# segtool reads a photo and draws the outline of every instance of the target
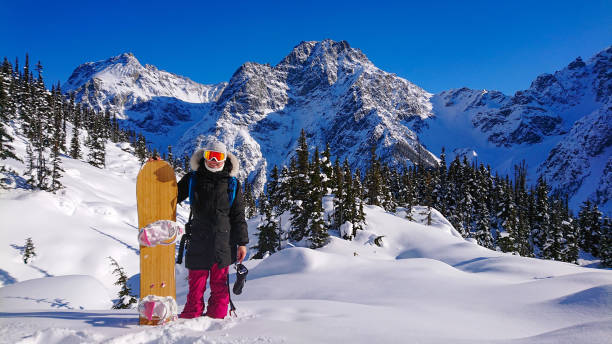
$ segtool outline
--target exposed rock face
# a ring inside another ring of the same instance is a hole
[[[555,189],[569,192],[576,203],[593,196],[605,207],[610,204],[610,136],[610,112],[612,88],[611,47],[585,61],[578,58],[561,71],[538,76],[528,89],[509,96],[497,91],[475,90],[465,88],[449,90],[433,95],[404,79],[378,69],[360,50],[350,47],[348,43],[327,40],[319,42],[302,42],[275,66],[248,62],[239,67],[227,84],[203,85],[148,65],[143,67],[132,54],[125,54],[102,61],[79,66],[64,86],[64,91],[75,92],[76,100],[100,109],[110,108],[137,130],[144,131],[155,147],[164,150],[168,144],[173,145],[175,154],[188,154],[214,136],[233,148],[243,166],[241,177],[255,181],[260,191],[272,165],[286,164],[294,151],[301,128],[306,131],[311,146],[321,149],[330,142],[333,157],[348,159],[353,168],[367,168],[370,147],[374,146],[384,161],[396,165],[420,161],[429,166],[437,166],[438,159],[430,151],[438,153],[441,146],[446,146],[447,152],[479,158],[505,173],[515,161],[511,154],[526,155],[533,171],[543,174]]]

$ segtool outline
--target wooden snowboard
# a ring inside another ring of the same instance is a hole
[[[160,160],[150,160],[142,168],[138,174],[136,188],[139,229],[151,223],[160,220],[169,220],[176,221],[177,187],[176,177],[173,169],[167,162]],[[175,269],[175,244],[169,245],[159,245],[152,247],[140,246],[140,300],[148,295],[165,296],[170,296],[176,299]],[[158,321],[154,319],[150,322],[147,318],[139,317],[139,325],[157,325]]]

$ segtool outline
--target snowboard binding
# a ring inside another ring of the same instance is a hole
[[[149,224],[139,231],[138,238],[140,245],[150,247],[158,245],[172,245],[183,232],[183,230],[179,224],[173,221],[167,220],[160,220]]]
[[[233,287],[233,293],[236,295],[240,295],[244,286],[248,272],[248,269],[242,264],[238,264],[235,266],[236,270],[236,280]]]
[[[148,295],[141,300],[138,305],[138,310],[141,317],[153,321],[157,324],[163,324],[177,319],[178,309],[176,302],[171,296],[163,297],[152,295]]]

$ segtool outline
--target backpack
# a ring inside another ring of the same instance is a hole
[[[182,263],[186,241],[190,239],[190,221],[192,220],[193,210],[190,208],[193,203],[193,198],[192,194],[193,182],[196,176],[195,171],[189,172],[189,191],[190,209],[190,213],[188,221],[185,225],[185,233],[182,237],[179,246],[179,252],[176,261],[177,265]],[[238,182],[237,177],[231,176],[228,183],[228,188],[229,204],[231,208],[235,199]]]
[[[228,184],[228,191],[230,209],[233,204],[236,195],[237,181],[238,183],[237,178],[232,176],[229,181]],[[189,180],[189,193],[190,207],[193,203],[192,192],[193,179],[194,180],[196,175],[194,170],[188,175],[190,175]],[[189,218],[190,220],[192,214],[190,210],[190,214]]]

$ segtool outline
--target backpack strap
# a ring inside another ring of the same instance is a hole
[[[236,177],[230,177],[230,179],[228,183],[228,188],[229,202],[230,208],[231,208],[235,199],[238,181]]]
[[[194,180],[196,175],[195,172],[196,171],[193,171],[189,173],[189,187],[188,192],[190,204],[190,209],[193,204],[192,188],[193,184],[193,180]]]
[[[191,237],[189,222],[193,219],[193,197],[192,193],[193,181],[196,175],[194,171],[189,173],[189,187],[188,191],[190,204],[190,212],[187,224],[185,226],[185,233],[182,237],[179,244],[178,257],[177,255],[176,262],[178,264],[182,264],[185,248],[189,241]]]

